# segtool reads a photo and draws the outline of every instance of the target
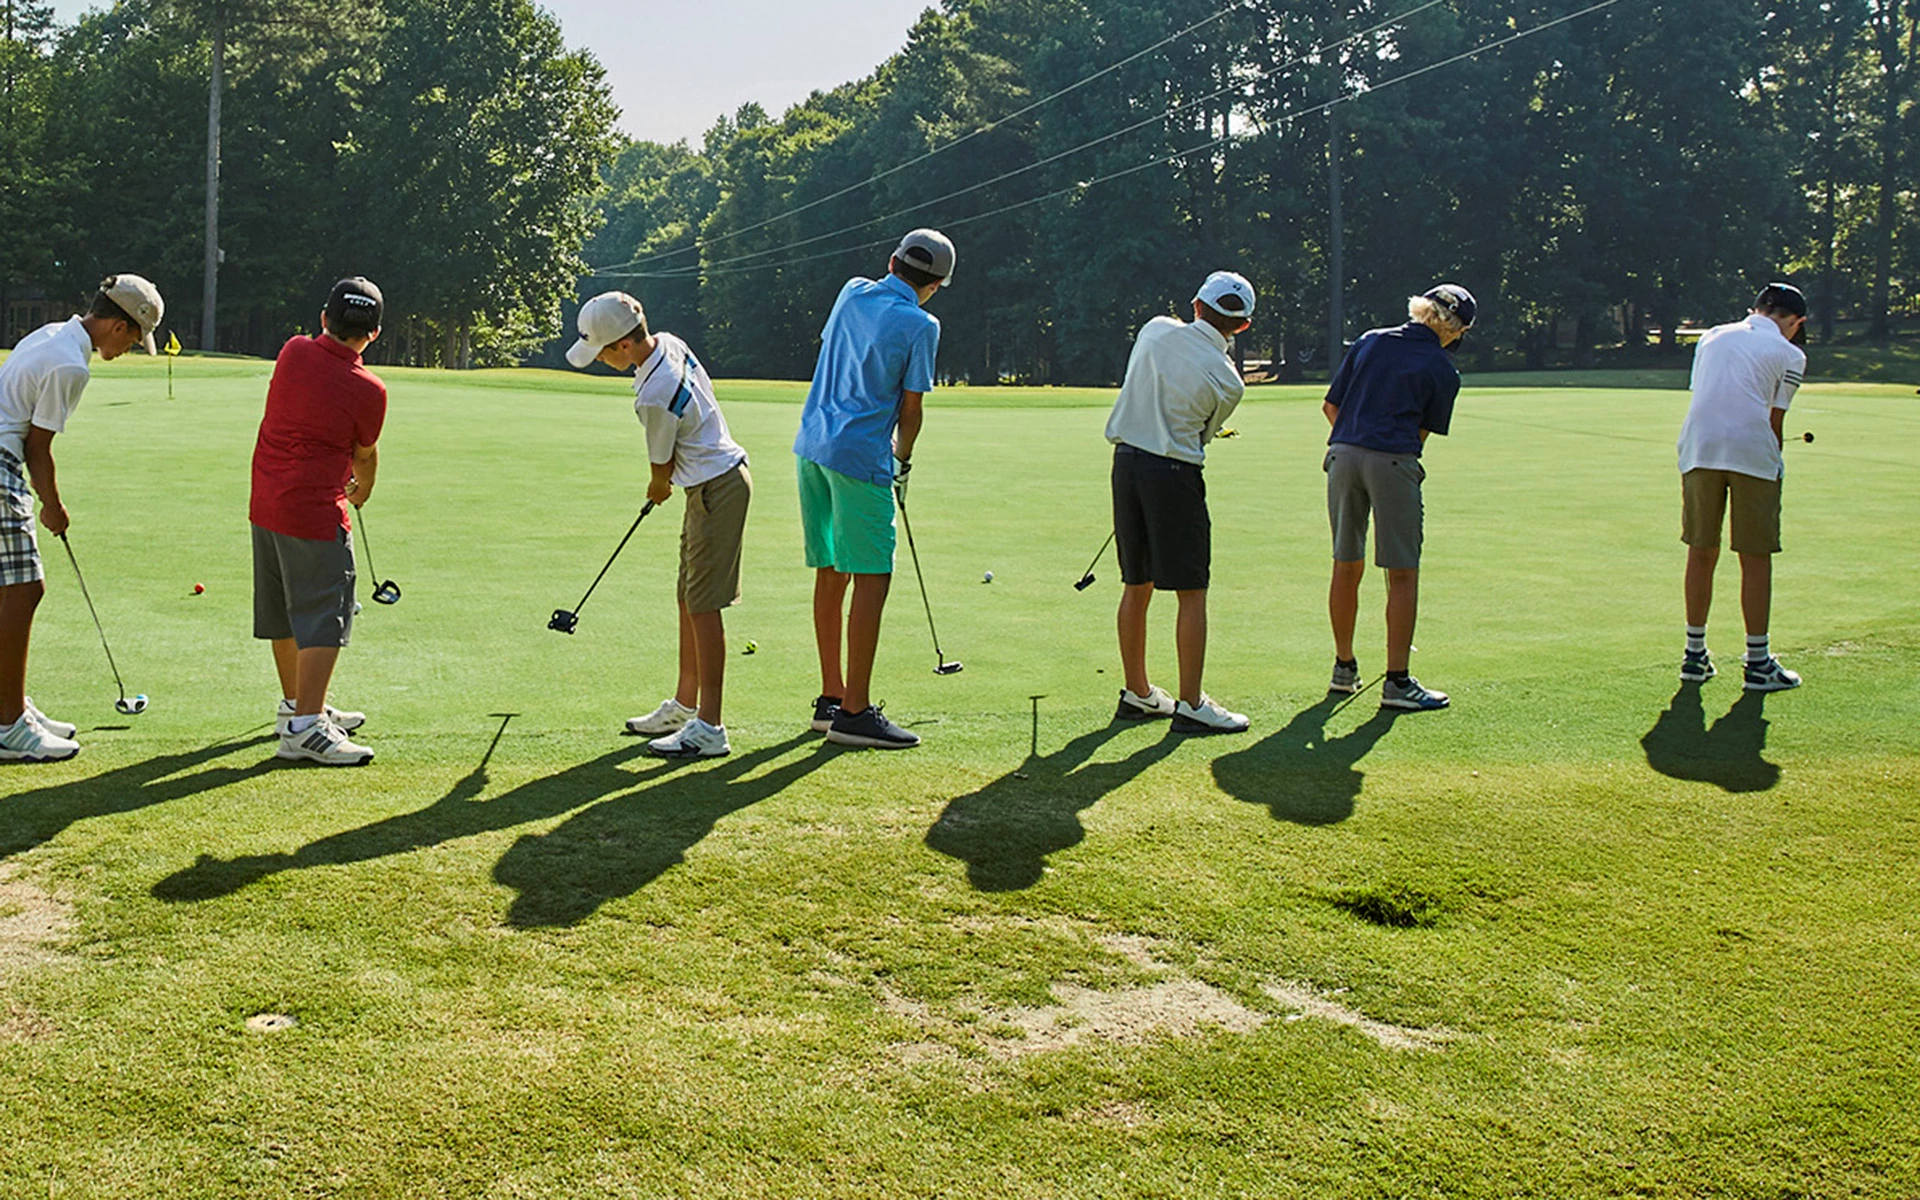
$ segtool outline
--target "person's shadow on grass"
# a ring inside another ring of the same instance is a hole
[[[678,764],[643,787],[612,797],[579,812],[545,834],[529,834],[518,839],[495,864],[493,879],[519,893],[510,905],[505,923],[518,929],[578,925],[605,904],[640,891],[677,864],[727,816],[773,796],[837,755],[838,748],[822,742],[821,749],[747,779],[748,774],[819,738],[802,733],[773,746],[711,762]]]
[[[1161,735],[1120,760],[1100,764],[1088,761],[1102,745],[1133,726],[1117,720],[1104,727],[1079,736],[1051,755],[1029,757],[1015,770],[949,802],[923,839],[932,850],[965,862],[971,887],[984,892],[1014,891],[1031,887],[1041,879],[1049,856],[1078,844],[1086,837],[1079,815],[1171,753],[1182,741],[1160,724]]]
[[[189,751],[147,759],[86,778],[27,790],[0,799],[0,859],[23,853],[54,838],[72,824],[92,818],[120,814],[206,792],[272,771],[274,760],[252,762],[242,767],[215,767],[191,773],[183,773],[232,754],[277,740],[271,733],[256,737],[238,736]],[[33,768],[10,767],[3,777],[11,784]]]
[[[1674,779],[1711,783],[1727,791],[1739,793],[1769,790],[1777,784],[1782,768],[1764,758],[1768,722],[1764,715],[1765,692],[1744,691],[1728,712],[1713,723],[1711,729],[1706,726],[1700,682],[1683,681],[1670,702],[1641,741],[1650,768]]]
[[[609,795],[638,788],[665,772],[666,764],[651,772],[634,772],[625,765],[644,751],[644,743],[628,744],[586,762],[528,782],[486,801],[477,800],[488,783],[487,765],[505,727],[505,720],[477,766],[430,806],[316,840],[291,853],[258,855],[224,859],[203,855],[195,863],[157,882],[150,891],[158,899],[171,902],[198,902],[232,894],[253,883],[282,872],[355,863],[408,852],[563,814]]]
[[[1310,826],[1334,825],[1351,817],[1365,777],[1356,767],[1393,725],[1398,710],[1383,709],[1346,734],[1328,739],[1325,727],[1332,716],[1353,698],[1331,693],[1324,699],[1297,713],[1288,724],[1242,750],[1215,759],[1212,768],[1217,786],[1240,801],[1266,805],[1274,819]]]

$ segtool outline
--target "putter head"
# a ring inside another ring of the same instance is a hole
[[[137,715],[145,712],[149,704],[149,697],[145,694],[138,694],[131,698],[123,697],[115,701],[115,707],[118,712],[127,715]]]
[[[392,605],[398,603],[401,598],[401,590],[395,582],[389,579],[380,582],[372,593],[372,599],[377,603],[385,605]]]
[[[1095,575],[1091,572],[1089,572],[1080,579],[1073,586],[1076,591],[1084,591],[1095,582]]]
[[[958,661],[947,662],[943,661],[933,670],[936,675],[950,675],[959,673],[964,669],[962,663]]]
[[[579,618],[576,613],[566,610],[554,610],[547,627],[548,629],[569,634],[573,634],[576,630]]]

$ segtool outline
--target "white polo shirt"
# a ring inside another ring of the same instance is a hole
[[[1244,383],[1227,353],[1228,339],[1205,321],[1185,322],[1165,316],[1152,319],[1138,333],[1120,392],[1105,429],[1107,440],[1200,466],[1204,461],[1204,448],[1244,396]]]
[[[1784,466],[1780,445],[1770,426],[1771,409],[1787,410],[1804,377],[1806,353],[1789,342],[1772,319],[1755,313],[1743,321],[1714,327],[1697,344],[1691,375],[1692,400],[1678,439],[1679,470],[1683,473],[1696,469],[1725,470],[1769,480],[1782,479]]]
[[[50,323],[21,339],[0,369],[0,447],[24,461],[24,444],[30,425],[56,433],[63,432],[89,380],[93,344],[80,316],[61,323]]]
[[[635,373],[636,413],[646,434],[651,463],[674,463],[670,482],[682,488],[693,487],[724,474],[746,460],[746,452],[733,441],[717,403],[709,375],[683,340],[665,332],[654,335],[655,350]]]

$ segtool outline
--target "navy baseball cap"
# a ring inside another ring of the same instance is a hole
[[[1424,293],[1423,298],[1434,301],[1460,321],[1464,326],[1471,327],[1476,317],[1477,304],[1471,292],[1462,286],[1450,283],[1441,283]]]
[[[1770,282],[1759,292],[1753,303],[1753,309],[1778,309],[1787,311],[1796,316],[1806,317],[1809,312],[1807,300],[1802,291],[1793,285],[1782,282]]]

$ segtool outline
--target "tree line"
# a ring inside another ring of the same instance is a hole
[[[129,269],[153,277],[168,301],[167,325],[187,346],[201,346],[209,144],[218,146],[217,304],[210,349],[271,355],[289,333],[310,329],[334,279],[361,273],[379,282],[389,299],[385,334],[368,356],[378,361],[458,366],[511,361],[552,334],[582,268],[580,249],[598,219],[593,200],[617,146],[615,109],[598,62],[566,47],[558,23],[530,0],[363,0],[348,6],[305,0],[243,5],[231,0],[122,0],[62,28],[41,0],[5,0],[0,128],[0,317],[8,317],[7,344],[24,332],[12,318],[43,298],[57,306],[82,303],[104,272]]]
[[[960,249],[955,285],[934,302],[944,324],[941,370],[968,382],[1112,383],[1122,373],[1132,333],[1146,317],[1177,307],[1208,268],[1240,268],[1261,290],[1260,313],[1239,351],[1272,361],[1280,378],[1323,368],[1339,339],[1402,317],[1405,295],[1441,278],[1478,291],[1486,316],[1466,349],[1474,366],[1589,363],[1608,346],[1658,358],[1690,323],[1728,319],[1768,277],[1792,277],[1812,296],[1818,337],[1887,337],[1920,306],[1916,173],[1920,168],[1920,0],[1645,0],[1610,7],[1423,75],[1419,69],[1580,10],[1592,0],[1521,0],[1424,6],[1412,0],[1246,0],[1138,60],[1071,86],[1207,17],[1206,9],[1141,0],[952,0],[918,20],[904,49],[868,77],[813,96],[777,119],[752,104],[715,123],[698,146],[627,143],[612,164],[588,258],[603,270],[581,292],[619,285],[643,297],[658,323],[690,335],[728,375],[806,377],[826,307],[847,274],[883,271],[889,238],[918,223],[946,228]]]

